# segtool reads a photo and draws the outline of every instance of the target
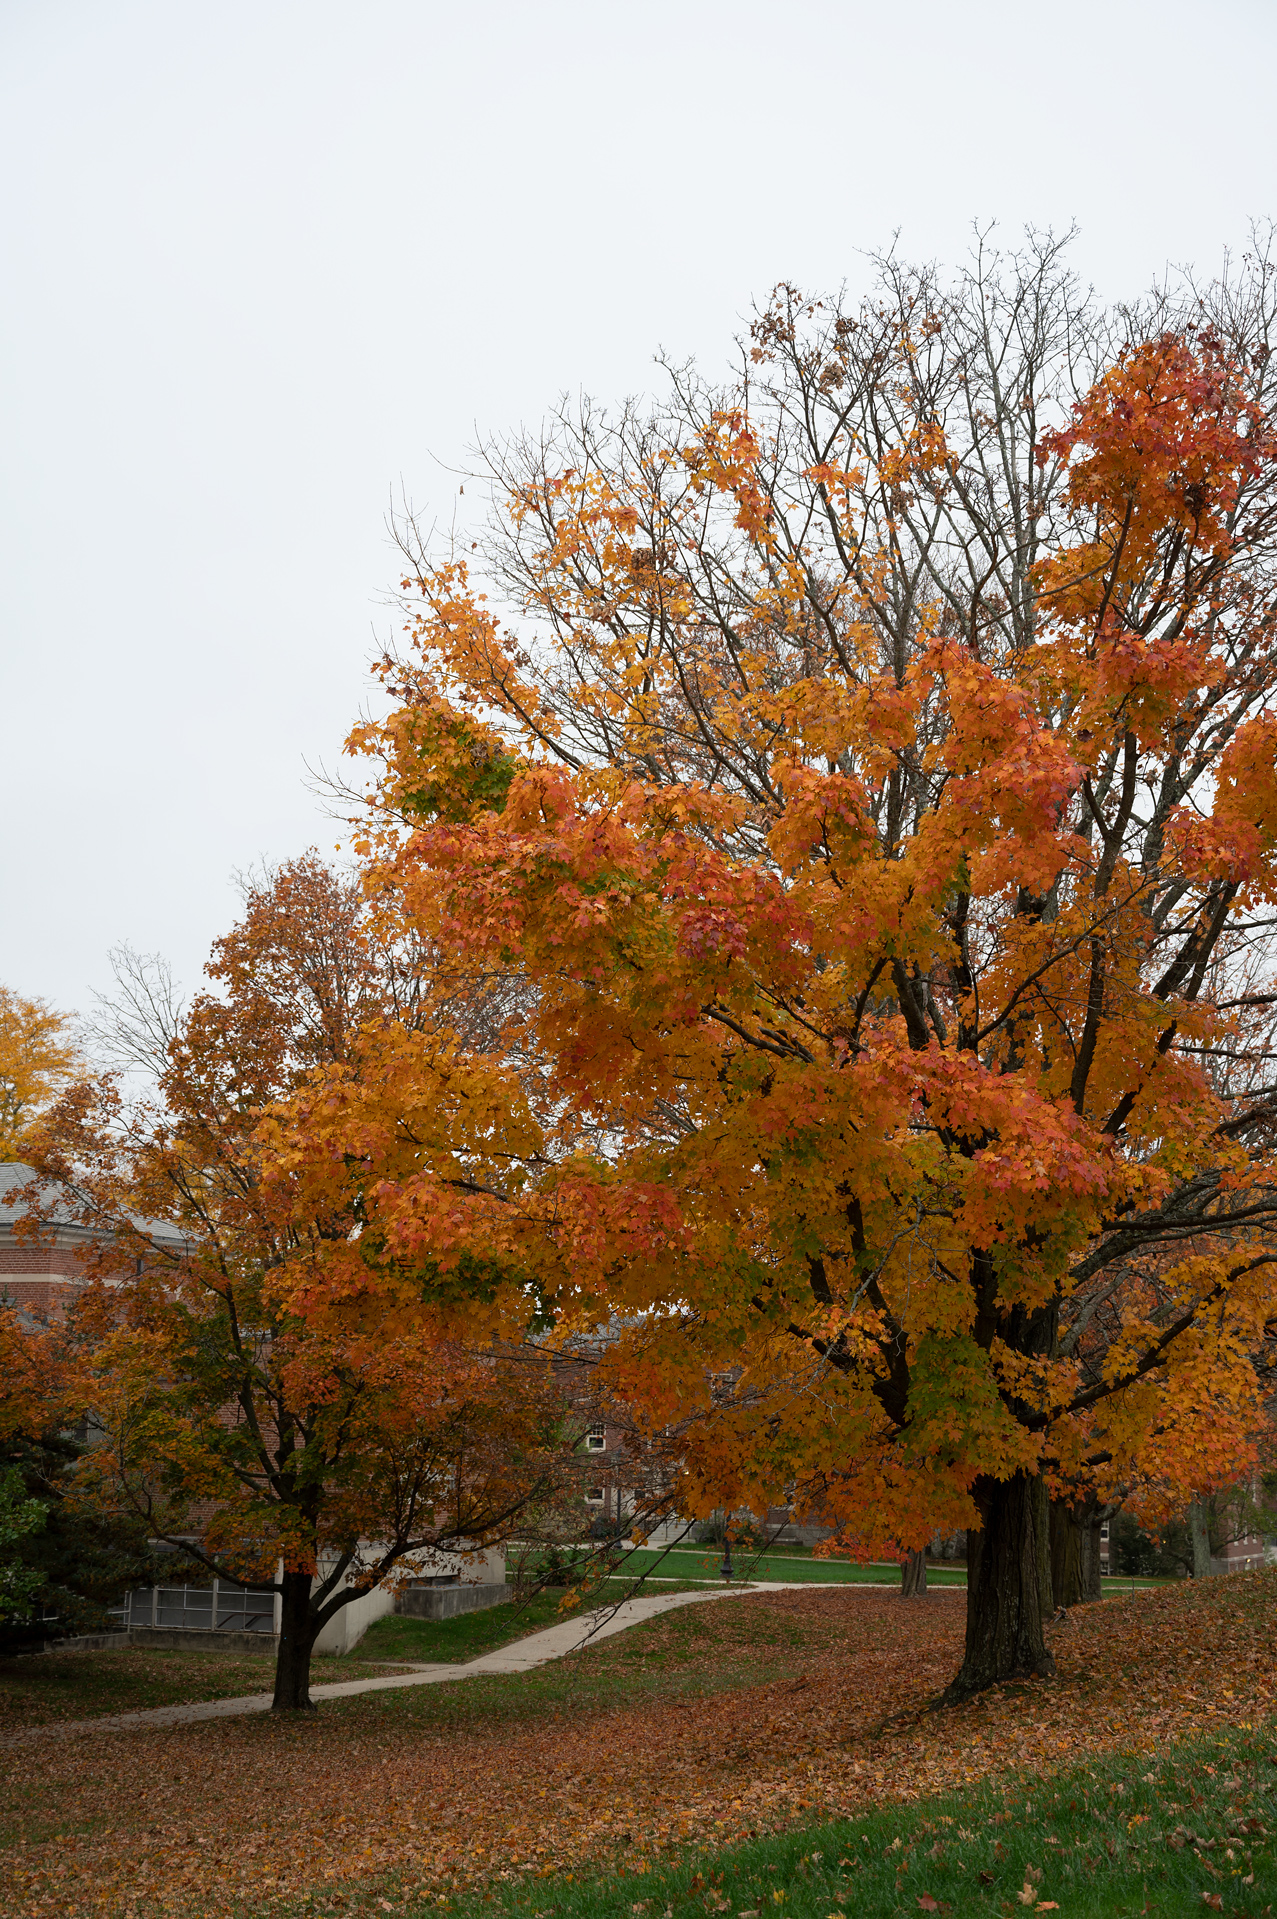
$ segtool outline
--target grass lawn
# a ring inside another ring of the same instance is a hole
[[[12,1753],[0,1786],[0,1906],[4,1919],[133,1914],[139,1919],[292,1919],[438,1911],[511,1918],[724,1919],[874,1915],[1052,1910],[1079,1915],[1202,1910],[1203,1889],[1236,1914],[1277,1910],[1269,1849],[1277,1678],[1277,1573],[1264,1572],[1138,1594],[1080,1610],[1050,1632],[1058,1677],[997,1688],[956,1710],[935,1705],[960,1656],[964,1608],[947,1593],[909,1602],[886,1590],[763,1590],[666,1614],[545,1669],[331,1701],[298,1720],[263,1717],[33,1742]],[[1215,1758],[1194,1747],[1232,1742]]]
[[[564,1589],[548,1589],[521,1603],[511,1601],[491,1608],[435,1622],[389,1614],[372,1625],[359,1645],[341,1663],[343,1670],[332,1677],[353,1676],[344,1669],[362,1663],[453,1662],[463,1663],[585,1611],[619,1602],[634,1595],[636,1582],[632,1579],[608,1579],[582,1593],[578,1607],[566,1606]],[[698,1589],[694,1582],[674,1580],[641,1591],[667,1593]]]
[[[815,1558],[785,1550],[758,1555],[737,1551],[732,1555],[737,1577],[753,1583],[776,1582],[809,1582],[823,1584],[867,1584],[900,1587],[900,1567],[896,1564],[864,1564]],[[721,1547],[699,1547],[664,1550],[640,1547],[625,1555],[621,1570],[632,1575],[640,1573],[668,1574],[677,1578],[720,1583]],[[966,1567],[928,1567],[928,1585],[966,1585]]]
[[[0,1658],[0,1737],[22,1727],[185,1703],[192,1703],[270,1692],[273,1686],[275,1655],[242,1655],[215,1651],[130,1648],[114,1651],[52,1653],[20,1658]],[[315,1659],[313,1673],[316,1683],[351,1676],[349,1659]],[[368,1672],[394,1669],[393,1663],[382,1660]]]
[[[989,1785],[713,1851],[701,1848],[642,1873],[538,1876],[460,1897],[449,1904],[455,1919],[712,1919],[720,1915],[774,1915],[776,1919],[878,1919],[929,1912],[975,1914],[1057,1910],[1073,1919],[1218,1910],[1237,1915],[1270,1912],[1277,1895],[1277,1749],[1271,1732],[1250,1731],[1165,1748],[1155,1756],[1117,1756],[1008,1788]],[[426,1901],[401,1892],[393,1907],[409,1916],[438,1911],[437,1896]]]
[[[815,1557],[809,1548],[785,1546],[754,1554],[737,1548],[732,1555],[736,1579],[745,1583],[804,1583],[900,1586],[900,1567],[894,1562],[861,1563]],[[719,1585],[723,1548],[708,1546],[681,1546],[667,1549],[644,1547],[625,1551],[619,1570],[628,1577],[650,1576],[655,1590],[664,1589],[664,1582],[671,1578],[686,1582]],[[1180,1583],[1172,1579],[1105,1575],[1103,1582],[1105,1594],[1144,1590]],[[928,1565],[928,1584],[932,1587],[954,1586],[966,1588],[965,1563]]]
[[[0,1660],[0,1736],[27,1726],[270,1692],[273,1688],[274,1656],[199,1650],[129,1648],[116,1651],[66,1652]],[[392,1672],[415,1662],[466,1662],[572,1615],[562,1609],[563,1592],[547,1592],[522,1605],[511,1603],[437,1622],[388,1615],[373,1625],[353,1653],[341,1657],[319,1656],[311,1664],[314,1685]],[[629,1596],[633,1582],[613,1580],[591,1590],[582,1603],[587,1607],[610,1604]],[[672,1584],[659,1591],[685,1590]]]

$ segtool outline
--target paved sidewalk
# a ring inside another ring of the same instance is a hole
[[[388,1675],[312,1686],[311,1697],[315,1701],[416,1686],[456,1682],[476,1676],[524,1672],[572,1654],[654,1616],[684,1606],[771,1592],[883,1592],[882,1583],[820,1583],[808,1580],[644,1596],[569,1619],[466,1663],[417,1664]],[[149,1727],[163,1727],[268,1711],[271,1707],[271,1693],[159,1708],[29,1728],[0,1740],[7,1747],[49,1737],[64,1737]],[[963,1587],[935,1587],[934,1592],[965,1592]]]
[[[569,1619],[466,1663],[417,1664],[394,1674],[312,1686],[311,1698],[317,1701],[397,1688],[455,1682],[475,1676],[523,1672],[569,1655],[660,1613],[685,1605],[743,1596],[748,1592],[801,1589],[769,1582],[768,1587],[717,1588],[699,1592],[647,1596]],[[150,1727],[162,1727],[269,1711],[272,1703],[271,1693],[201,1703],[171,1706],[28,1728],[0,1740],[0,1745],[11,1746],[35,1740]]]

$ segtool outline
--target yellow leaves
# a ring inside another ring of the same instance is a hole
[[[843,875],[864,855],[876,851],[876,832],[866,810],[864,789],[858,780],[836,773],[823,774],[792,760],[778,759],[774,774],[785,795],[786,807],[769,835],[769,845],[784,871],[791,876],[810,865],[814,851],[830,860],[836,874]]]
[[[918,478],[928,476],[947,467],[950,457],[942,427],[937,419],[916,422],[904,440],[880,453],[877,464],[879,477],[889,493],[901,492]]]
[[[17,1160],[23,1157],[24,1139],[40,1113],[72,1077],[81,1059],[70,1033],[70,1020],[39,999],[28,999],[0,985],[0,1161]]]
[[[736,504],[736,525],[761,544],[770,544],[770,508],[757,476],[759,445],[744,413],[737,409],[715,410],[697,440],[686,447],[683,454],[693,487],[709,487],[732,496]]]
[[[1037,1412],[1054,1413],[1070,1401],[1080,1382],[1080,1371],[1077,1362],[1018,1353],[1001,1338],[995,1338],[990,1349],[990,1364],[1001,1388]]]

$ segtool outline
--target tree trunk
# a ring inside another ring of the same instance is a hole
[[[1050,1498],[1045,1478],[1039,1474],[1029,1481],[1029,1493],[1032,1509],[1031,1523],[1037,1550],[1037,1580],[1041,1618],[1048,1618],[1052,1611],[1052,1582],[1050,1528]]]
[[[311,1577],[309,1573],[284,1571],[282,1582],[281,1623],[272,1710],[316,1710],[309,1694],[310,1664],[316,1629],[310,1607]]]
[[[1051,1590],[1054,1607],[1070,1608],[1084,1602],[1084,1541],[1087,1533],[1081,1518],[1086,1509],[1064,1498],[1050,1501],[1049,1528],[1051,1560]]]
[[[901,1563],[901,1593],[904,1598],[925,1594],[927,1587],[926,1562],[925,1550],[908,1553]]]
[[[1095,1508],[1083,1530],[1083,1599],[1085,1603],[1096,1603],[1102,1598],[1101,1566],[1101,1531],[1103,1520],[1099,1509]]]
[[[1067,1608],[1099,1600],[1101,1596],[1100,1571],[1100,1547],[1101,1509],[1094,1497],[1076,1501],[1054,1500],[1050,1503],[1051,1588],[1054,1606]]]
[[[954,1703],[1001,1680],[1033,1675],[1046,1677],[1054,1673],[1054,1662],[1045,1645],[1042,1625],[1044,1604],[1049,1607],[1049,1546],[1045,1490],[1040,1476],[1022,1472],[1006,1482],[980,1477],[972,1490],[981,1519],[980,1530],[969,1533],[966,1641],[962,1668],[944,1695]]]
[[[1193,1578],[1203,1578],[1210,1576],[1210,1549],[1207,1511],[1205,1499],[1198,1497],[1191,1502],[1189,1518],[1192,1547]]]

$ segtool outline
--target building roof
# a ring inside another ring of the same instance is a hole
[[[0,1238],[7,1237],[19,1220],[29,1216],[31,1209],[22,1199],[23,1190],[35,1181],[40,1200],[40,1214],[45,1225],[55,1231],[59,1240],[90,1240],[100,1236],[94,1229],[85,1225],[70,1193],[55,1182],[40,1180],[34,1168],[22,1162],[0,1162]],[[185,1237],[177,1228],[165,1222],[134,1218],[133,1223],[153,1239],[180,1245]]]

